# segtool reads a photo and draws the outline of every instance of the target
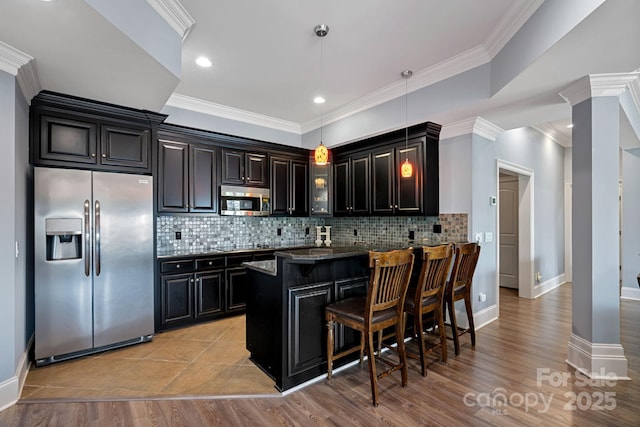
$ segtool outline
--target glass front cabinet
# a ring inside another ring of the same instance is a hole
[[[310,188],[311,186],[310,196],[311,216],[332,216],[333,212],[332,201],[332,164],[329,162],[324,165],[317,165],[312,157],[310,160]]]

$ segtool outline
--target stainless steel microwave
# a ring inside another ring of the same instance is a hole
[[[220,215],[249,216],[268,216],[270,209],[270,190],[263,188],[232,186],[226,186],[224,185],[220,187]]]

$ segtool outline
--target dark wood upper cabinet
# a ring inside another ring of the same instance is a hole
[[[158,126],[166,117],[165,115],[113,105],[46,91],[43,91],[32,99],[30,114],[30,124],[31,164],[45,166],[73,167],[84,169],[150,174],[152,170],[151,151],[151,144]]]
[[[100,162],[102,165],[123,166],[145,170],[150,169],[150,130],[141,128],[137,129],[133,128],[126,128],[109,125],[101,125],[101,145]]]
[[[407,133],[403,130],[389,133],[350,144],[334,151],[334,216],[352,215],[422,215],[437,216],[439,212],[439,133],[442,126],[429,122],[410,127]],[[400,171],[406,159],[413,165],[413,173],[411,177],[402,177]]]
[[[217,184],[216,147],[164,140],[160,140],[158,148],[158,212],[203,212],[212,213],[217,212],[217,196],[218,188]]]
[[[388,148],[384,150],[372,153],[373,162],[372,181],[373,214],[420,214],[422,210],[422,145],[422,141],[418,140]],[[404,177],[400,175],[401,166],[407,159],[413,167],[413,173],[411,177]]]
[[[362,153],[343,159],[338,158],[334,165],[334,216],[355,215],[369,215],[370,211],[370,157],[368,153]]]
[[[306,161],[289,159],[281,157],[271,157],[270,161],[271,173],[270,185],[271,195],[271,215],[299,216],[307,216],[309,212],[308,205],[308,164]]]
[[[222,149],[222,174],[221,183],[229,185],[243,185],[259,187],[269,187],[268,176],[267,154],[246,152],[230,149]]]

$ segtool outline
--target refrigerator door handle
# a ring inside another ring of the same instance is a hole
[[[100,244],[100,203],[97,199],[95,202],[94,216],[95,226],[95,270],[96,276],[99,276],[101,272],[101,267]]]
[[[91,262],[90,259],[91,254],[90,231],[90,208],[90,204],[89,200],[85,200],[84,205],[84,223],[85,237],[84,235],[85,243],[85,275],[88,276],[90,275]]]

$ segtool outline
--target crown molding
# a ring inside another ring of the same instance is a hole
[[[4,71],[15,76],[17,76],[19,68],[30,62],[34,58],[27,54],[1,41],[0,42],[0,70]]]
[[[186,39],[191,29],[196,22],[178,0],[146,0],[148,4],[152,6],[161,17],[176,31],[183,41]]]
[[[405,92],[410,93],[474,68],[489,62],[490,58],[486,50],[481,44],[477,46],[430,67],[415,73],[408,81],[406,87],[404,80],[397,81],[378,90],[344,105],[324,115],[323,125],[341,120],[358,113],[372,108],[399,97],[405,96]],[[315,119],[301,124],[302,132],[306,133],[320,127],[320,121]]]
[[[640,113],[640,78],[636,78],[636,79],[632,81],[629,85],[629,92],[632,100],[637,111]]]
[[[19,86],[29,105],[31,100],[41,89],[41,87],[33,59],[30,55],[20,51],[5,43],[0,41],[0,70],[4,71],[15,76]]]
[[[600,97],[620,96],[640,74],[638,71],[629,73],[593,74],[585,76],[574,83],[558,94],[567,102],[573,106],[589,98]]]
[[[567,138],[563,135],[557,132],[555,127],[548,123],[543,123],[536,125],[529,126],[540,133],[544,136],[564,147],[571,147],[571,139]]]
[[[514,2],[512,6],[502,18],[501,20],[485,41],[484,44],[491,58],[495,57],[500,51],[518,31],[529,19],[544,2],[544,0],[530,0],[524,7],[519,4]]]
[[[209,115],[274,129],[296,134],[301,134],[301,129],[298,123],[287,121],[218,104],[206,101],[196,98],[176,93],[173,93],[165,105],[169,106],[184,109]]]
[[[17,81],[28,103],[30,104],[32,98],[38,94],[42,89],[36,69],[34,61],[30,61],[18,70]]]
[[[441,126],[442,130],[440,134],[440,140],[448,139],[458,136],[470,134],[475,134],[494,142],[500,134],[505,130],[501,128],[481,117],[473,117]]]

